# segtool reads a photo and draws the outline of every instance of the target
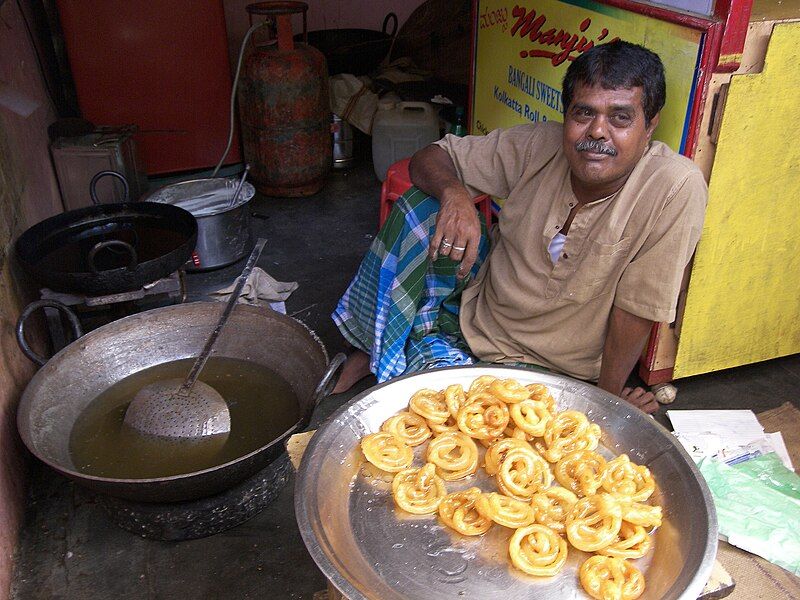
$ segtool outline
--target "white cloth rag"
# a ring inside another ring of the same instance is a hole
[[[296,282],[279,282],[259,267],[255,267],[248,278],[243,287],[239,298],[237,302],[257,306],[270,306],[275,310],[286,313],[282,305],[285,301],[300,285]],[[235,283],[209,294],[216,300],[223,302],[228,300],[235,287]]]

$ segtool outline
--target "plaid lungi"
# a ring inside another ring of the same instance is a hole
[[[430,240],[434,233],[439,201],[413,187],[398,200],[363,260],[355,277],[337,305],[332,317],[344,337],[355,347],[370,355],[370,368],[380,382],[425,368],[471,364],[476,362],[460,331],[458,317],[461,293],[469,280],[475,276],[489,249],[486,225],[481,217],[482,235],[477,259],[468,277],[460,281],[455,277],[459,264],[444,256],[431,263],[427,254]]]

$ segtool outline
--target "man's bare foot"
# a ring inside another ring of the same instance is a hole
[[[657,411],[659,406],[655,398],[654,394],[641,387],[631,388],[626,386],[622,391],[620,395],[623,399],[635,406],[646,413],[651,414]]]
[[[356,383],[371,373],[369,366],[369,355],[359,350],[354,350],[348,357],[344,364],[341,374],[334,388],[331,393],[336,394],[342,393],[347,391]]]

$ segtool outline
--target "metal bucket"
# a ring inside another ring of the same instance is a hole
[[[145,201],[175,205],[187,210],[196,218],[198,226],[197,242],[191,261],[187,266],[188,271],[202,271],[226,266],[235,262],[247,254],[251,245],[250,216],[247,204],[255,194],[255,188],[249,183],[245,182],[236,203],[231,204],[238,183],[238,179],[220,178],[206,178],[186,181],[162,187],[145,197]]]

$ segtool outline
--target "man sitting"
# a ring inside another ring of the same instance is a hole
[[[423,368],[479,361],[536,365],[589,381],[650,413],[658,408],[651,393],[625,387],[654,323],[674,321],[682,275],[700,237],[708,189],[699,168],[652,137],[665,101],[664,71],[659,56],[642,47],[619,41],[592,48],[569,65],[563,84],[564,123],[529,124],[462,139],[451,135],[415,154],[409,168],[415,186],[398,201],[332,316],[346,339],[358,350],[349,357],[336,391],[342,391],[371,371],[380,381]],[[488,242],[471,197],[481,192],[507,199]]]

